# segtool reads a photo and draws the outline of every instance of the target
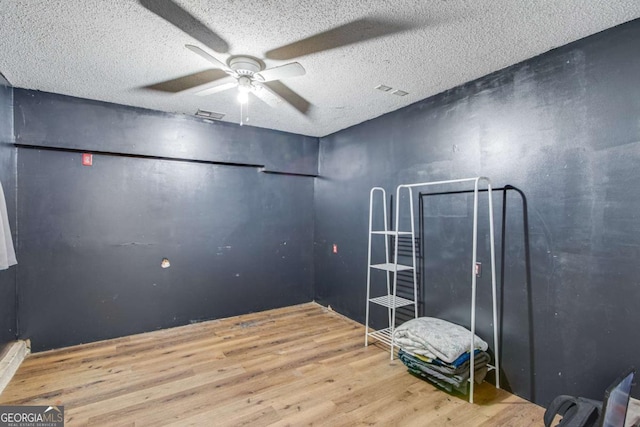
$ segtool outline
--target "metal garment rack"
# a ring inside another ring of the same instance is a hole
[[[399,185],[396,191],[395,230],[388,230],[385,189],[375,186],[370,192],[368,259],[366,319],[365,328],[365,347],[369,342],[369,336],[390,346],[390,359],[394,358],[394,343],[392,338],[395,327],[396,310],[400,307],[414,305],[414,315],[418,318],[417,278],[416,267],[415,232],[414,189],[418,188],[463,183],[473,183],[474,189],[472,251],[471,270],[471,290],[472,294],[471,307],[470,352],[470,377],[469,402],[473,403],[475,373],[474,340],[476,325],[476,290],[477,278],[476,272],[478,237],[478,209],[480,180],[485,182],[487,187],[490,235],[490,244],[494,354],[494,365],[488,365],[489,370],[495,370],[496,387],[500,389],[499,372],[499,351],[495,257],[495,245],[492,194],[491,181],[486,177],[469,178]],[[380,330],[369,331],[370,303],[386,307],[388,311],[388,327]],[[413,280],[413,299],[404,298],[396,295],[397,290],[398,272],[406,270],[412,272]],[[387,294],[379,296],[371,297],[371,270],[382,270],[386,272]],[[409,236],[412,242],[412,265],[398,264],[398,242],[400,236]],[[385,263],[372,264],[372,236],[384,235]],[[376,194],[382,195],[384,228],[380,230],[373,230],[373,207]],[[401,196],[403,191],[408,192],[410,225],[410,230],[400,230]],[[394,238],[393,260],[389,259],[389,237]]]

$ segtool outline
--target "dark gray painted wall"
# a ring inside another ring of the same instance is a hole
[[[317,171],[318,139],[314,138],[247,126],[240,126],[223,122],[210,123],[196,118],[159,112],[48,93],[16,89],[15,98],[16,112],[15,129],[16,143],[23,144],[100,152],[107,152],[168,158],[263,166],[268,171],[315,175]]]
[[[15,89],[15,101],[19,183],[18,214],[20,221],[20,268],[18,273],[21,337],[31,339],[35,351],[135,333],[310,301],[312,297],[313,243],[313,178],[264,173],[255,167],[213,164],[218,161],[269,165],[270,169],[298,173],[315,173],[317,141],[306,137],[246,127],[236,129],[182,117]],[[82,149],[124,154],[94,154],[94,166],[81,166],[81,153],[59,149]],[[194,158],[198,161],[151,158],[147,156]],[[163,257],[170,259],[171,268],[160,268]]]
[[[320,139],[319,177],[315,190],[316,257],[315,284],[316,299],[359,321],[364,321],[367,250],[368,197],[371,186],[380,185],[393,192],[398,184],[484,175],[491,177],[496,187],[516,187],[495,194],[503,332],[502,351],[504,379],[515,393],[545,406],[557,394],[570,394],[602,399],[604,388],[629,365],[637,365],[640,348],[635,325],[640,324],[640,265],[637,261],[640,251],[640,188],[637,184],[640,159],[640,21],[634,21],[545,54],[398,111]],[[471,203],[467,195],[425,196],[424,233],[426,251],[422,300],[424,313],[468,324]],[[479,331],[489,341],[487,229],[480,229],[480,258],[485,269],[479,283]],[[331,243],[338,243],[339,254],[331,254]]]
[[[0,181],[4,191],[11,230],[15,241],[16,225],[16,150],[13,146],[13,89],[0,73]],[[15,288],[16,266],[0,271],[0,345],[16,339],[16,305]]]

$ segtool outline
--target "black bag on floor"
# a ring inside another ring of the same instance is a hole
[[[601,426],[624,427],[631,391],[635,377],[635,369],[631,366],[605,390],[604,402],[578,397],[563,395],[556,397],[545,412],[544,417],[545,427],[550,427],[555,415],[562,415],[562,419],[556,427],[580,427]]]
[[[556,414],[562,416],[562,420],[555,427],[589,427],[596,426],[602,409],[602,402],[584,398],[565,395],[560,395],[555,398],[545,412],[544,417],[545,427],[550,427]]]

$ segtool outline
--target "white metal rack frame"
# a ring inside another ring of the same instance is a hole
[[[473,404],[474,384],[475,377],[474,339],[476,327],[476,303],[477,283],[476,266],[477,262],[479,186],[481,181],[485,183],[487,188],[489,217],[491,278],[492,290],[492,305],[494,349],[494,365],[489,365],[489,369],[495,370],[496,387],[500,388],[500,377],[496,278],[494,224],[493,215],[492,186],[490,181],[486,176],[460,179],[438,181],[399,185],[396,190],[395,223],[395,230],[387,230],[386,192],[381,186],[372,188],[370,194],[369,237],[367,284],[367,296],[365,338],[365,346],[368,345],[368,337],[376,338],[390,346],[391,360],[394,355],[394,344],[392,338],[395,327],[395,312],[397,308],[413,304],[416,318],[418,314],[416,260],[415,244],[412,244],[412,266],[398,264],[398,235],[410,236],[413,243],[415,243],[414,195],[413,190],[417,188],[463,183],[473,183],[473,224],[471,272],[471,289],[472,295],[471,306],[470,349],[470,377],[469,402]],[[389,259],[388,240],[385,236],[385,264],[371,264],[371,256],[372,236],[376,234],[395,237],[395,246],[393,263]],[[388,308],[389,327],[381,330],[369,332],[369,306],[371,302]],[[397,271],[412,270],[414,290],[413,300],[396,296],[397,286]],[[370,298],[371,268],[387,271],[387,295]],[[373,209],[374,199],[376,193],[380,193],[383,199],[383,210],[384,230],[373,230]],[[404,190],[408,193],[409,205],[410,231],[400,231],[400,197]],[[393,272],[393,281],[389,278]]]
[[[417,283],[414,279],[414,290],[413,299],[404,298],[396,295],[397,287],[397,272],[402,271],[415,270],[415,245],[413,245],[413,265],[402,265],[398,263],[398,236],[410,236],[412,241],[415,241],[413,230],[409,232],[388,230],[388,221],[386,203],[386,191],[380,187],[373,187],[370,192],[368,259],[367,282],[367,297],[365,331],[365,345],[366,347],[370,336],[390,346],[391,350],[390,358],[393,359],[393,346],[392,335],[395,325],[395,312],[397,308],[406,306],[414,305],[415,318],[418,314]],[[388,327],[380,330],[369,331],[370,303],[386,307],[388,311]],[[386,294],[371,298],[371,275],[372,269],[386,271]],[[382,236],[384,240],[385,263],[372,264],[372,236]],[[383,228],[379,230],[373,230],[373,208],[376,194],[380,194],[383,206]],[[395,246],[393,263],[389,259],[389,237],[393,237]],[[391,276],[393,276],[393,288],[392,283]]]

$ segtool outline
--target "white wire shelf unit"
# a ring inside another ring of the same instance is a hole
[[[418,305],[415,238],[414,190],[418,189],[455,184],[473,183],[473,219],[472,252],[470,271],[471,298],[470,352],[474,354],[474,339],[476,328],[476,309],[477,277],[476,268],[478,252],[478,219],[480,183],[486,184],[489,222],[493,337],[494,364],[488,365],[488,370],[495,370],[496,387],[500,389],[500,375],[496,280],[494,224],[493,214],[492,185],[488,177],[479,177],[406,184],[399,185],[396,190],[395,209],[395,230],[388,230],[386,202],[386,193],[382,187],[373,187],[370,192],[367,292],[365,335],[365,347],[369,342],[369,338],[377,339],[390,347],[390,357],[393,361],[395,344],[392,339],[396,321],[396,310],[401,307],[414,305],[414,317],[418,317]],[[374,331],[369,328],[371,303],[388,308],[388,327]],[[386,282],[387,294],[371,297],[371,269],[387,271]],[[413,282],[413,295],[412,299],[397,296],[398,271],[410,271]],[[411,265],[398,264],[398,243],[400,235],[410,237],[412,244]],[[384,235],[385,263],[372,264],[372,239],[373,235]],[[373,208],[376,195],[382,196],[384,229],[373,230]],[[400,230],[401,206],[401,195],[406,192],[408,202],[410,230]],[[469,402],[473,403],[475,379],[475,357],[470,357]],[[389,253],[389,237],[393,238],[395,247],[390,260]]]
[[[367,294],[365,346],[369,345],[369,338],[374,338],[390,347],[390,359],[394,358],[392,335],[395,325],[396,309],[413,305],[414,318],[418,316],[418,308],[416,272],[416,259],[415,244],[413,244],[410,264],[399,264],[399,241],[401,237],[408,238],[413,243],[415,242],[415,229],[401,231],[388,229],[388,220],[386,202],[386,191],[380,187],[373,187],[370,192],[369,222],[368,259],[367,288]],[[378,330],[370,330],[370,304],[373,304],[387,308],[388,327]],[[398,273],[403,271],[411,274],[413,285],[413,294],[408,298],[397,295],[397,283]],[[386,278],[386,289],[384,294],[371,296],[372,272],[377,270],[385,272]],[[384,262],[372,264],[372,245],[380,245],[384,242]],[[377,197],[382,204],[382,222],[381,229],[374,229],[374,206]],[[390,257],[389,249],[392,241],[395,249]]]

